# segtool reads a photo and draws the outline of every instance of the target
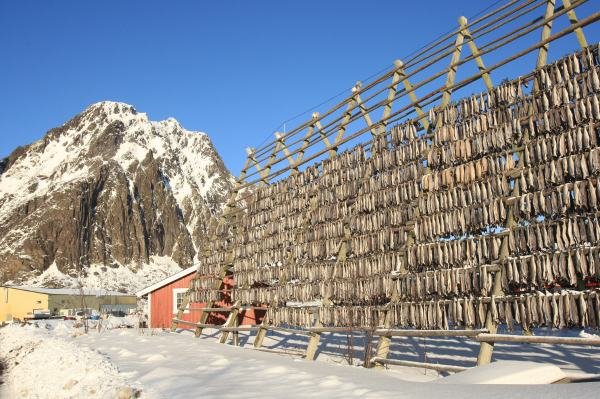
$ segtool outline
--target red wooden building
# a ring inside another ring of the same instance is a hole
[[[175,316],[187,290],[190,286],[190,282],[195,276],[197,268],[194,266],[183,270],[137,292],[138,298],[147,298],[148,304],[148,323],[150,328],[170,328],[172,320]],[[249,309],[240,312],[239,320],[239,324],[259,324],[266,311]],[[197,310],[206,307],[207,303],[190,303],[188,306],[189,310],[185,311],[182,317],[183,321],[198,322],[201,312]],[[223,324],[229,314],[225,312],[218,313],[212,312],[207,322],[211,324]],[[222,300],[216,303],[214,307],[229,307],[232,305],[228,295],[224,295]],[[232,284],[232,278],[226,278],[223,287],[225,290],[231,288]],[[195,328],[192,326],[184,326],[180,324],[181,328]]]

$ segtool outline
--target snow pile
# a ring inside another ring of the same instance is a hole
[[[115,366],[99,353],[87,348],[81,348],[74,342],[53,336],[48,330],[31,326],[21,327],[17,325],[11,325],[0,330],[0,355],[7,367],[5,371],[4,382],[0,389],[0,396],[9,398],[115,398],[126,393],[135,395],[140,389],[135,387],[120,374]]]
[[[140,319],[137,315],[130,315],[132,316],[118,317],[114,316],[110,316],[105,320],[100,321],[102,330],[103,329],[131,328],[135,328],[139,325]],[[92,327],[96,326],[98,322],[94,321]]]

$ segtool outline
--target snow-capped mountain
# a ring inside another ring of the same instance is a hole
[[[17,149],[0,163],[0,282],[68,285],[80,283],[100,288],[129,290],[193,264],[199,246],[203,238],[207,221],[221,210],[234,181],[206,133],[186,131],[175,119],[154,122],[128,104],[113,102],[100,102],[93,105],[60,127],[52,129],[39,141]]]

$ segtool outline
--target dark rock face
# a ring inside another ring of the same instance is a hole
[[[221,210],[233,180],[206,134],[185,131],[176,121],[151,122],[126,104],[104,102],[94,105],[62,126],[49,131],[43,139],[26,147],[20,147],[0,163],[0,282],[21,280],[39,275],[54,263],[62,273],[72,276],[84,275],[89,265],[103,265],[107,267],[126,266],[134,272],[142,265],[150,263],[152,256],[168,256],[183,268],[192,265],[209,219]]]

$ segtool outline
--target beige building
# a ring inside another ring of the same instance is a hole
[[[135,309],[137,305],[137,296],[113,291],[84,289],[84,290],[64,288],[58,289],[21,286],[2,286],[0,290],[0,322],[16,319],[22,320],[28,318],[45,315],[57,316],[71,314],[77,309],[93,309],[101,313],[117,311],[128,313],[130,309]]]

